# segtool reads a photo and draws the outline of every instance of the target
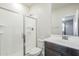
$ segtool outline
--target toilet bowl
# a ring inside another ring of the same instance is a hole
[[[30,56],[39,56],[41,53],[42,49],[36,47],[28,51],[29,52],[25,55]]]

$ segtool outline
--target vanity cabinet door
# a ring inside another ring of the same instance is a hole
[[[53,49],[46,48],[45,51],[45,56],[61,56],[61,53],[51,50]]]
[[[79,56],[79,50],[78,50],[71,48],[67,48],[66,53],[67,51],[67,55],[74,56]]]

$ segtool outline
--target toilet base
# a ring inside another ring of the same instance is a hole
[[[38,48],[34,47],[36,48],[34,48],[29,51],[28,52],[26,55],[27,56],[41,56],[42,54],[42,49]]]

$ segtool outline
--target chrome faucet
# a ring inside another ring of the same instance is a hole
[[[68,36],[66,35],[62,35],[62,39],[67,40],[68,40]]]

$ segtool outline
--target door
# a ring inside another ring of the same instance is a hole
[[[25,38],[26,44],[25,42],[26,47],[25,45],[26,49],[26,55],[28,51],[35,47],[36,47],[36,20],[32,18],[28,17],[25,17]]]
[[[0,55],[5,56],[16,55],[14,56],[19,55],[23,55],[23,41],[22,37],[23,31],[23,16],[18,14],[4,9],[0,9]]]

